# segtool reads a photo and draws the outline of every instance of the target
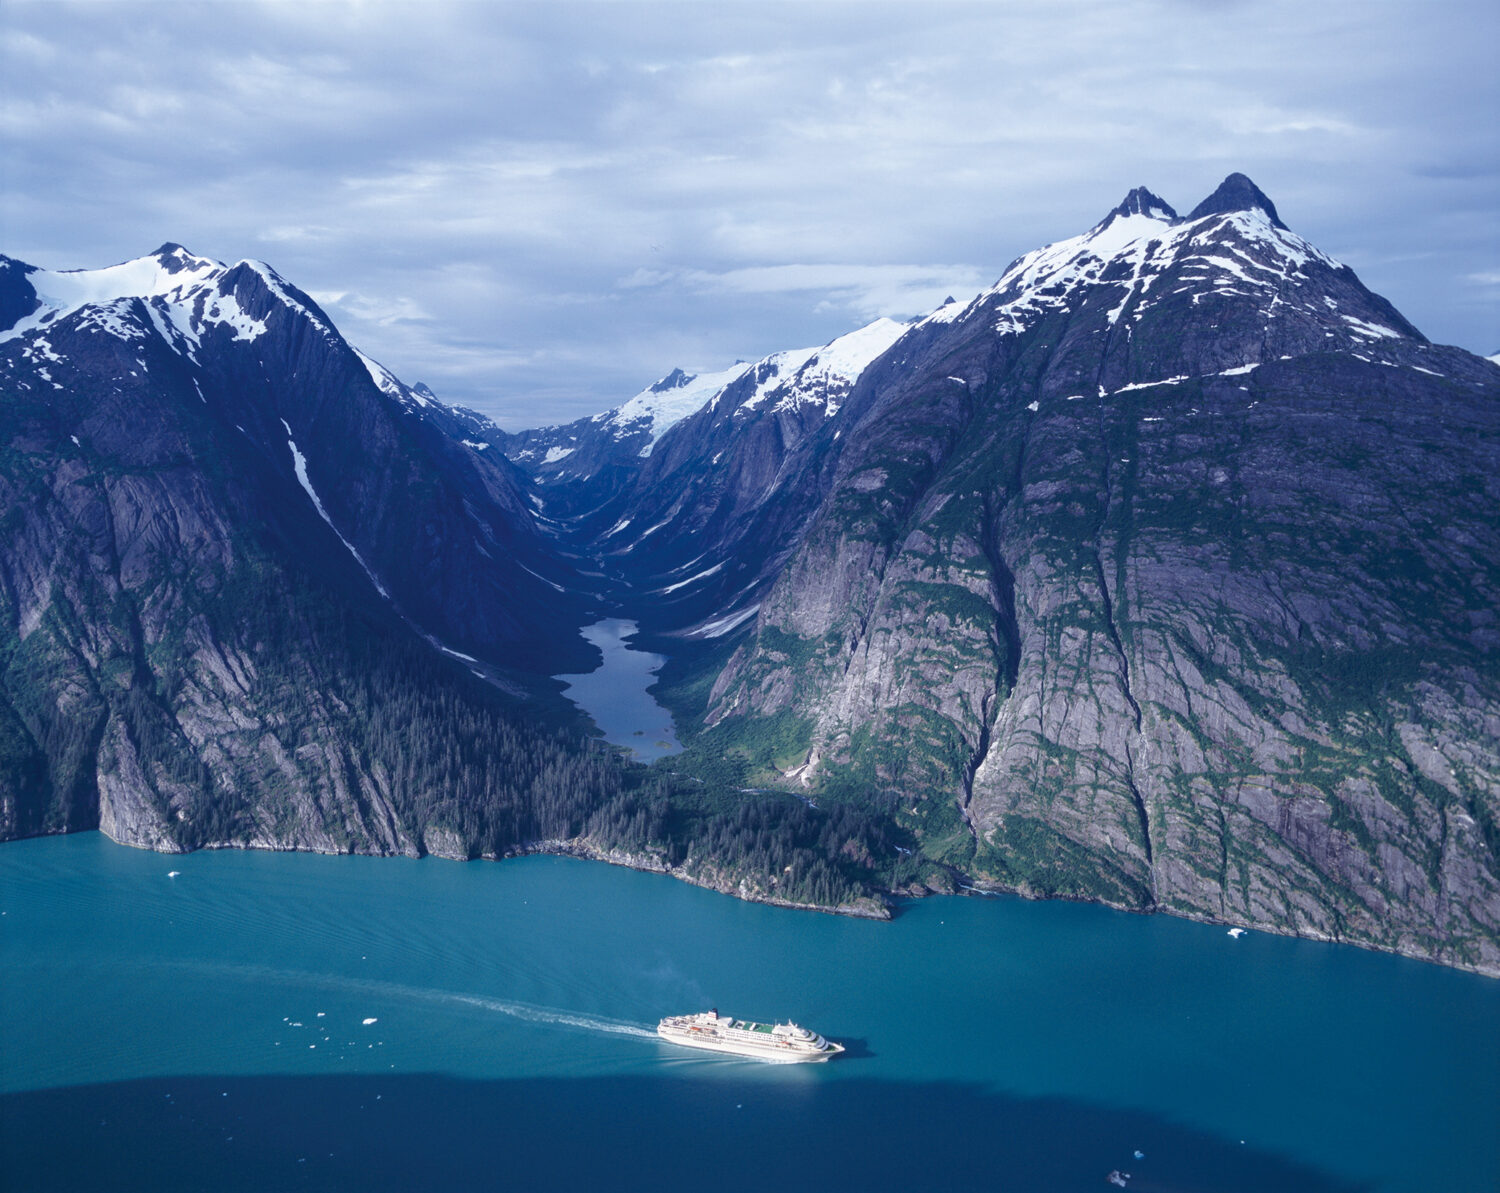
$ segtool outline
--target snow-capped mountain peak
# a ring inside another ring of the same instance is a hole
[[[1168,203],[1143,186],[1138,186],[1130,191],[1119,205],[1113,209],[1101,224],[1108,224],[1113,218],[1140,215],[1160,220],[1164,219],[1169,220],[1177,218],[1177,213]]]
[[[908,324],[883,317],[817,348],[793,350],[773,355],[757,366],[756,393],[739,404],[738,411],[749,411],[769,404],[773,412],[795,409],[810,402],[822,403],[829,418],[836,413],[842,400],[868,365],[885,351],[910,328]]]
[[[752,367],[746,362],[738,362],[727,370],[691,376],[678,369],[615,409],[595,417],[595,421],[604,423],[619,437],[644,430],[650,439],[640,449],[640,456],[648,456],[658,440],[672,426],[695,412]]]
[[[928,315],[922,324],[947,323],[984,316],[1003,334],[1021,334],[1050,314],[1101,311],[1108,326],[1134,326],[1156,305],[1170,301],[1192,302],[1250,299],[1265,319],[1295,320],[1300,327],[1287,346],[1304,350],[1313,342],[1344,345],[1389,337],[1417,337],[1421,335],[1379,299],[1372,300],[1346,267],[1294,233],[1282,222],[1271,200],[1245,175],[1232,173],[1186,217],[1178,217],[1169,204],[1140,186],[1087,233],[1030,252],[1012,264],[995,285],[966,305],[948,304]]]
[[[1193,221],[1209,215],[1258,210],[1265,213],[1274,227],[1285,231],[1289,231],[1278,215],[1273,202],[1243,173],[1232,173],[1226,177],[1216,190],[1196,206],[1187,218]]]
[[[229,331],[233,340],[254,341],[267,331],[272,312],[282,307],[312,324],[327,340],[340,338],[315,304],[262,261],[243,260],[231,266],[192,253],[170,241],[151,254],[102,269],[52,271],[0,257],[0,342],[41,334],[74,315],[84,324],[123,340],[138,340],[155,332],[175,351],[196,363],[202,337],[215,327]]]
[[[649,387],[651,392],[660,393],[679,388],[689,384],[694,380],[694,375],[687,373],[680,368],[674,368],[670,373]]]
[[[0,341],[19,337],[51,324],[65,316],[89,306],[106,306],[126,298],[162,298],[169,302],[181,302],[198,287],[215,282],[227,272],[223,264],[194,255],[170,242],[150,255],[99,269],[53,271],[28,266],[18,271],[31,309],[9,328],[0,330]]]

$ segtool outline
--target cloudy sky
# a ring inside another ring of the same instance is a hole
[[[320,300],[351,340],[400,374],[515,428],[568,420],[615,405],[675,366],[703,372],[788,347],[818,344],[881,315],[907,317],[987,286],[1020,252],[1084,231],[1138,183],[1186,212],[1232,170],[1250,174],[1294,229],[1348,264],[1434,339],[1486,353],[1500,351],[1500,6],[1492,0],[997,0],[993,3],[464,3],[4,2],[0,4],[0,252],[49,268],[95,267],[140,255],[169,240],[218,259],[261,258]]]

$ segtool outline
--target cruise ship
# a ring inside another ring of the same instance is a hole
[[[788,1063],[825,1061],[844,1051],[844,1046],[790,1022],[785,1024],[763,1024],[720,1016],[715,1009],[707,1012],[663,1018],[659,1023],[658,1034],[669,1042],[702,1049],[733,1054],[776,1063]]]

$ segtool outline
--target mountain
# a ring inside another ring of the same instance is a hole
[[[1434,345],[1352,272],[1291,231],[1251,180],[1234,174],[1185,217],[1142,187],[1082,235],[1026,254],[972,302],[944,304],[866,361],[835,412],[797,423],[771,448],[724,414],[735,388],[660,437],[635,483],[608,495],[606,528],[590,523],[579,550],[620,552],[618,601],[677,655],[660,686],[691,746],[684,761],[738,759],[741,785],[785,788],[822,803],[888,810],[896,826],[968,883],[1364,943],[1500,974],[1500,626],[1500,368],[1462,350]]]
[[[1345,267],[1294,233],[1253,181],[1234,174],[1186,216],[1140,187],[1083,234],[1022,256],[978,297],[707,376],[673,373],[613,411],[569,425],[511,435],[358,353],[310,298],[263,263],[219,264],[174,246],[106,270],[51,272],[0,256],[0,839],[99,826],[119,840],[166,850],[225,845],[470,857],[546,848],[622,860],[758,899],[876,913],[880,893],[975,888],[1073,898],[1369,945],[1500,975],[1500,367],[1431,342]],[[577,628],[604,612],[632,618],[669,659],[656,686],[688,748],[647,771],[599,748],[549,675],[587,669],[597,656]]]
[[[504,448],[535,479],[548,516],[542,527],[582,567],[592,567],[604,599],[614,602],[650,631],[696,623],[692,635],[713,639],[744,623],[805,524],[817,498],[790,479],[817,476],[823,456],[815,434],[834,418],[865,368],[904,333],[907,325],[883,318],[820,346],[788,350],[699,379],[676,372],[615,410],[574,426],[582,462],[554,445],[539,462],[534,446],[517,450],[515,436]]]
[[[750,368],[742,362],[717,373],[695,375],[676,369],[617,408],[572,423],[524,431],[498,439],[507,455],[533,477],[551,485],[554,497],[581,490],[591,493],[623,484],[668,429],[698,409]]]
[[[529,836],[549,836],[620,789],[617,769],[591,754],[544,674],[598,657],[578,636],[577,581],[536,530],[518,471],[495,450],[464,441],[465,420],[351,349],[310,298],[257,261],[224,266],[169,244],[149,256],[101,271],[51,272],[0,257],[0,445],[0,594],[0,838],[99,826],[120,841],[171,849],[213,844],[387,852],[500,852]]]

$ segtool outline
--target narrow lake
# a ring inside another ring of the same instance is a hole
[[[629,749],[635,759],[646,763],[682,750],[675,734],[671,716],[645,691],[655,680],[655,672],[667,660],[661,655],[634,649],[624,641],[638,629],[636,622],[609,618],[581,630],[584,637],[603,652],[603,662],[593,673],[557,676],[569,682],[564,694],[592,717],[609,743]]]
[[[1372,952],[1061,903],[949,898],[914,903],[889,924],[750,905],[658,876],[557,857],[470,863],[231,852],[162,856],[116,846],[94,833],[0,845],[0,1165],[6,1189],[344,1189],[1105,1190],[1114,1171],[1134,1190],[1489,1190],[1500,1167],[1500,983]],[[779,1067],[674,1048],[652,1034],[660,1015],[712,1007],[746,1017],[792,1017],[849,1045],[849,1054],[825,1065]]]

